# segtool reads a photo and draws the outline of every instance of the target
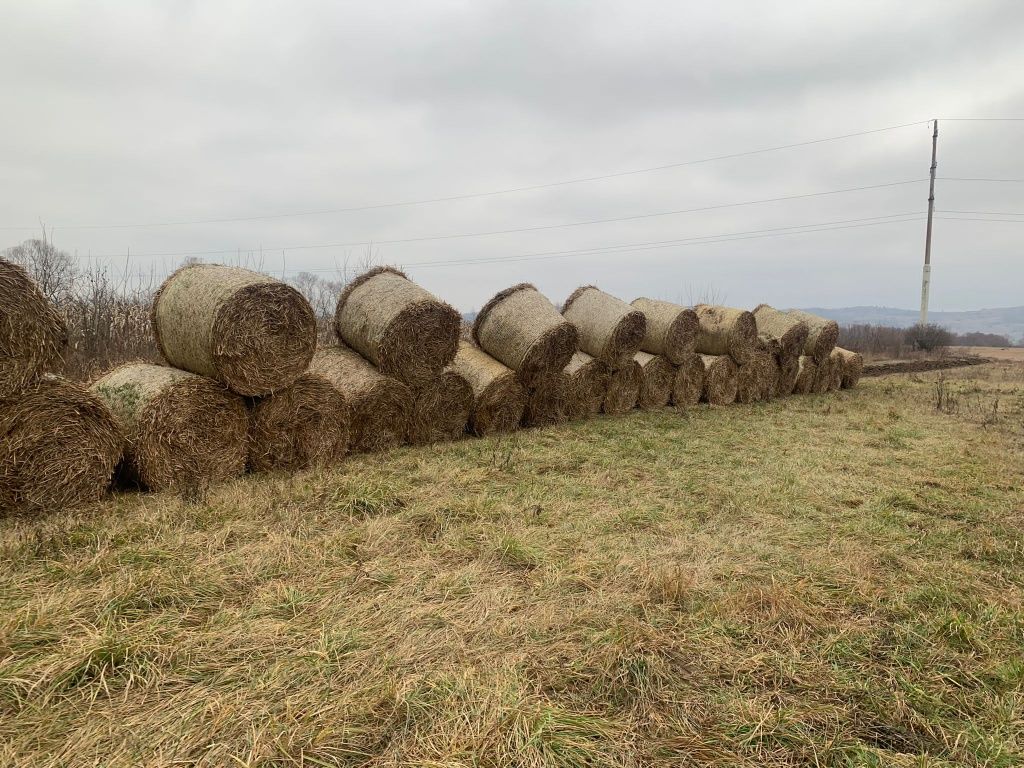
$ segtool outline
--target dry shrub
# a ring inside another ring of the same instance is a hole
[[[391,267],[379,267],[370,270],[348,283],[338,299],[334,324],[338,338],[376,366],[382,374],[397,378],[414,387],[433,382],[453,360],[457,350],[461,317],[455,309],[408,279],[404,273]]]
[[[599,413],[607,390],[610,371],[607,365],[584,352],[576,352],[564,371],[570,377],[571,405],[571,418],[579,419]]]
[[[568,421],[573,416],[572,387],[570,377],[563,371],[556,371],[536,381],[535,386],[529,390],[527,402],[523,418],[523,425],[529,427],[557,425]]]
[[[695,353],[690,353],[683,356],[677,368],[672,391],[672,404],[681,407],[693,406],[699,402],[704,389],[705,369],[701,356]]]
[[[693,309],[669,302],[642,297],[634,300],[631,305],[645,315],[646,329],[640,350],[653,354],[665,356],[673,365],[681,365],[685,358],[696,351],[699,328],[699,321]]]
[[[736,401],[737,397],[739,368],[733,359],[727,355],[710,355],[700,354],[700,358],[704,368],[704,385],[701,400],[712,405],[727,405]]]
[[[122,454],[123,437],[106,405],[83,386],[58,377],[45,375],[27,389],[0,399],[0,511],[58,511],[99,499],[107,489]]]
[[[249,467],[251,471],[294,470],[327,466],[340,460],[348,451],[351,410],[342,393],[325,377],[314,372],[306,372],[290,386],[255,401],[251,409],[249,452]]]
[[[563,316],[579,330],[579,348],[614,369],[621,367],[631,360],[640,347],[646,332],[646,321],[643,313],[617,298],[606,293],[593,286],[584,286],[575,290],[567,299],[563,307]]]
[[[634,360],[630,360],[627,364],[611,372],[608,381],[608,386],[602,406],[603,412],[607,414],[621,414],[629,412],[635,408],[639,398],[642,378],[642,372],[639,364]]]
[[[761,304],[753,311],[759,336],[777,341],[780,346],[780,355],[795,356],[803,353],[809,333],[809,327],[804,321],[788,313],[774,308],[766,304]]]
[[[728,355],[740,366],[748,363],[756,349],[757,329],[755,318],[751,312],[733,308],[711,305],[698,305],[695,309],[700,325],[697,346],[697,351],[702,354],[715,356]]]
[[[316,318],[306,299],[294,288],[272,278],[239,268],[216,265],[196,264],[180,268],[164,282],[154,298],[152,312],[153,329],[162,355],[173,366],[217,380],[239,395],[261,396],[290,385],[307,369],[316,345]]]
[[[407,441],[415,446],[457,439],[464,435],[474,402],[473,390],[468,380],[454,370],[444,370],[433,380],[416,388],[414,392],[414,401],[406,434]]]
[[[0,259],[0,397],[5,397],[27,387],[41,374],[58,369],[61,364],[61,357],[67,343],[67,329],[64,322],[36,284],[22,267],[6,260]]]
[[[367,452],[386,450],[400,445],[404,442],[414,402],[414,392],[401,381],[381,374],[375,366],[350,348],[340,345],[317,350],[309,369],[323,376],[342,393],[351,408],[350,447],[352,451]]]
[[[670,400],[676,376],[676,368],[666,357],[659,355],[654,355],[644,352],[637,352],[634,357],[641,370],[641,384],[637,402],[639,407],[645,409],[651,409],[667,406]]]
[[[818,366],[814,361],[812,357],[808,355],[801,355],[798,359],[798,372],[793,390],[795,394],[809,394],[814,392],[815,384],[818,372]]]
[[[841,384],[842,388],[853,388],[857,385],[862,375],[864,366],[863,356],[859,353],[850,351],[840,347],[836,347],[833,354],[837,354],[841,365]]]
[[[839,329],[837,322],[799,310],[789,310],[787,314],[796,319],[804,322],[808,327],[808,335],[804,346],[803,353],[810,356],[819,364],[827,358],[838,341]]]
[[[189,496],[202,496],[212,483],[243,474],[247,462],[249,415],[244,400],[213,380],[178,369],[145,363],[130,363],[114,369],[98,379],[90,387],[109,407],[126,438],[125,460],[121,474],[123,479],[149,490],[173,489]]]
[[[784,397],[793,394],[795,389],[800,370],[799,354],[792,354],[790,355],[784,355],[778,359],[779,373],[775,394],[776,397]]]
[[[526,405],[527,392],[516,376],[515,372],[466,340],[461,340],[451,369],[466,379],[472,389],[473,403],[469,418],[469,429],[474,435],[483,436],[513,431],[520,425]]]

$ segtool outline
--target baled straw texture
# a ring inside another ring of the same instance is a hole
[[[759,370],[760,366],[755,355],[745,364],[738,366],[736,378],[736,394],[735,401],[742,404],[749,404],[759,401]]]
[[[737,397],[739,368],[733,359],[727,355],[706,355],[699,355],[703,364],[705,373],[703,390],[701,400],[712,405],[727,405],[735,402]]]
[[[823,360],[816,363],[817,367],[816,373],[812,388],[812,392],[816,394],[822,394],[830,391],[836,367],[833,359],[831,353]]]
[[[775,394],[776,397],[784,397],[793,394],[800,371],[800,355],[790,355],[784,356],[779,360],[779,374]]]
[[[841,389],[845,365],[842,355],[834,349],[833,349],[829,356],[830,375],[826,391],[835,391]]]
[[[793,392],[796,394],[809,394],[813,393],[818,371],[817,370],[818,366],[810,355],[801,355],[798,359],[798,372],[795,383]]]
[[[571,418],[580,419],[599,413],[607,390],[610,371],[607,365],[584,352],[576,352],[564,371],[570,377],[571,405]]]
[[[607,414],[623,414],[632,411],[636,406],[639,397],[642,378],[643,374],[639,364],[634,360],[630,360],[627,364],[611,372],[609,377],[608,386],[602,406],[603,412]]]
[[[182,267],[165,281],[154,298],[151,317],[155,336],[162,355],[172,366],[220,381],[232,391],[245,396],[263,396],[290,385],[306,370],[315,349],[317,331],[315,316],[307,300],[294,288],[272,278],[236,267],[200,264]]]
[[[123,437],[106,405],[83,386],[54,376],[43,376],[27,389],[0,399],[0,513],[12,511],[59,511],[99,499],[107,489],[122,454]]]
[[[563,316],[579,330],[579,349],[608,365],[614,370],[628,363],[640,348],[646,333],[646,320],[643,313],[623,301],[592,286],[584,286],[577,289],[568,297],[563,307]]]
[[[695,309],[700,325],[697,346],[697,351],[702,354],[717,356],[728,355],[740,366],[749,362],[756,348],[757,338],[757,330],[755,318],[751,312],[727,307],[707,305],[698,305]]]
[[[789,310],[787,314],[796,319],[804,322],[808,327],[809,332],[804,346],[803,353],[814,358],[816,363],[820,363],[826,359],[838,341],[839,329],[837,322],[820,317],[816,315],[798,310]]]
[[[484,305],[475,319],[473,327],[473,339],[480,348],[516,372],[521,382],[528,387],[533,387],[537,380],[565,368],[578,346],[578,330],[557,311],[552,303],[531,284],[521,283],[498,293]]]
[[[672,391],[672,404],[678,407],[687,407],[697,404],[700,400],[704,387],[705,369],[701,356],[695,353],[691,353],[683,356],[677,368]]]
[[[572,386],[569,376],[563,371],[556,371],[536,381],[536,386],[529,391],[523,418],[523,425],[529,427],[550,426],[563,423],[572,418]]]
[[[634,357],[642,372],[640,389],[637,402],[638,406],[643,409],[651,409],[667,406],[670,400],[676,376],[676,368],[666,357],[659,355],[654,355],[644,352],[637,352]]]
[[[201,497],[212,483],[243,474],[247,462],[249,415],[244,400],[213,380],[174,368],[146,363],[130,363],[114,369],[96,380],[90,387],[110,408],[127,441],[122,478],[151,491],[173,489],[187,496]]]
[[[766,352],[760,352],[757,356],[759,371],[758,375],[759,385],[758,400],[767,401],[777,397],[781,369],[776,356]]]
[[[853,352],[837,346],[833,352],[838,353],[842,365],[841,374],[841,384],[842,388],[851,388],[856,387],[862,375],[864,366],[863,356],[859,353]]]
[[[809,333],[809,328],[804,321],[790,314],[774,308],[766,304],[761,304],[753,311],[759,336],[766,337],[776,340],[781,347],[780,355],[796,357],[803,353]]]
[[[407,278],[401,271],[390,267],[378,267],[367,272],[348,283],[338,298],[334,323],[335,332],[339,339],[374,364],[382,374],[397,378],[414,387],[433,382],[453,360],[457,350],[461,318],[456,310]]]
[[[61,361],[61,355],[67,343],[67,331],[65,323],[23,268],[0,258],[0,397],[5,397],[26,388],[40,375],[57,369]]]
[[[462,340],[451,368],[467,380],[472,389],[473,403],[469,418],[469,431],[477,437],[513,431],[520,425],[526,405],[527,391],[518,380],[514,371],[498,361],[468,341]]]
[[[414,390],[415,398],[406,434],[408,442],[414,445],[423,445],[438,442],[454,440],[464,435],[473,405],[474,397],[472,388],[467,379],[454,370],[450,369],[441,372],[436,378]]]
[[[632,306],[645,314],[646,330],[641,346],[642,351],[666,357],[673,365],[681,365],[686,357],[696,351],[699,328],[699,321],[694,310],[670,302],[642,297],[634,300]]]
[[[321,375],[343,394],[351,409],[350,436],[350,450],[362,452],[382,451],[401,445],[405,439],[414,402],[414,393],[408,386],[396,379],[382,375],[375,367],[356,352],[342,345],[317,350],[309,369]]]
[[[249,467],[251,471],[298,470],[313,467],[324,467],[341,460],[348,451],[351,409],[341,392],[325,377],[314,372],[306,372],[291,385],[253,403],[250,416]]]

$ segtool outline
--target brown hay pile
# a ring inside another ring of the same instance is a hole
[[[845,369],[845,363],[841,354],[834,349],[829,356],[830,375],[826,391],[835,391],[840,389],[842,385],[843,376]]]
[[[526,405],[527,391],[517,379],[515,372],[469,342],[464,340],[460,344],[451,368],[467,380],[472,390],[473,403],[469,418],[469,429],[474,435],[482,436],[513,431],[520,425]]]
[[[457,439],[464,436],[474,401],[473,390],[468,380],[455,370],[447,369],[433,380],[415,389],[413,406],[406,434],[409,444],[420,445]]]
[[[626,413],[634,409],[639,398],[642,379],[643,374],[639,364],[634,360],[630,360],[627,364],[618,369],[611,372],[608,381],[608,386],[602,406],[603,412],[607,414],[621,414]]]
[[[710,355],[700,354],[700,358],[704,368],[704,387],[701,400],[712,405],[727,405],[735,402],[737,397],[739,367],[729,355]]]
[[[579,348],[614,369],[621,367],[631,360],[640,347],[646,333],[646,321],[643,312],[593,286],[584,286],[575,290],[567,299],[563,307],[563,316],[579,330]]]
[[[565,368],[578,346],[578,332],[534,286],[523,282],[500,292],[487,302],[475,318],[473,329],[473,339],[481,349],[515,371],[523,384],[531,388],[537,380]]]
[[[864,366],[863,356],[859,353],[853,352],[836,346],[833,353],[838,355],[841,363],[841,388],[851,388],[856,387],[862,375]]]
[[[670,400],[676,376],[676,368],[666,357],[659,355],[654,355],[644,352],[637,352],[634,359],[640,367],[642,372],[640,389],[637,402],[638,406],[643,409],[651,409],[667,406]]]
[[[232,391],[247,396],[266,395],[292,384],[307,368],[315,348],[317,331],[315,316],[308,302],[297,290],[275,279],[236,267],[199,264],[186,266],[173,273],[161,286],[154,298],[151,315],[155,336],[162,355],[172,366],[220,381]]]
[[[736,394],[735,401],[742,404],[749,404],[759,401],[759,370],[760,366],[756,358],[752,357],[748,363],[738,366],[736,378]]]
[[[694,310],[669,302],[646,298],[637,298],[632,303],[633,307],[643,312],[646,320],[646,331],[640,350],[657,355],[663,355],[674,365],[681,365],[686,357],[696,351],[700,323]]]
[[[573,395],[570,377],[562,371],[556,371],[536,381],[535,386],[529,390],[527,403],[523,418],[523,425],[529,427],[549,426],[564,423],[572,417],[573,407]]]
[[[0,258],[0,397],[5,397],[28,387],[39,375],[59,368],[62,353],[67,341],[67,331],[65,323],[23,268]]]
[[[695,353],[690,353],[682,357],[677,369],[672,392],[672,404],[681,407],[693,406],[699,402],[704,389],[705,369],[701,356]]]
[[[808,394],[813,393],[818,371],[818,367],[811,356],[805,355],[801,355],[798,359],[798,371],[793,390],[794,394]]]
[[[343,395],[326,377],[313,372],[307,372],[298,378],[292,385],[253,402],[250,415],[249,466],[251,471],[260,472],[278,469],[293,470],[327,466],[341,459],[348,451],[351,410]]]
[[[784,397],[793,394],[796,385],[800,370],[800,355],[789,355],[780,357],[778,362],[779,368],[779,374],[775,394],[776,397]]]
[[[350,437],[350,449],[359,452],[381,451],[401,445],[405,439],[414,401],[413,391],[401,381],[382,375],[374,365],[346,346],[340,345],[317,350],[309,369],[323,376],[342,393],[351,408]]]
[[[740,366],[749,362],[755,350],[757,341],[757,326],[753,314],[747,311],[727,307],[707,305],[698,305],[695,309],[699,322],[700,328],[698,336],[697,351],[702,354],[715,356],[728,355]]]
[[[781,348],[780,355],[796,357],[803,353],[809,333],[809,327],[804,321],[788,313],[776,309],[766,304],[761,304],[753,311],[759,336],[777,341]]]
[[[824,360],[816,363],[817,367],[815,378],[812,388],[812,392],[816,394],[822,394],[830,391],[835,374],[836,365],[830,353]]]
[[[110,408],[127,441],[122,477],[149,490],[174,489],[186,495],[201,497],[212,483],[242,474],[247,462],[249,417],[244,400],[213,380],[174,368],[144,363],[130,363],[114,369],[96,380],[90,387]]]
[[[414,387],[434,382],[454,358],[458,345],[461,317],[455,309],[408,279],[404,273],[391,267],[378,267],[367,272],[348,283],[338,298],[334,322],[335,332],[338,338],[376,366],[383,374],[397,378]]]
[[[838,341],[839,329],[837,322],[798,310],[789,310],[787,314],[796,319],[804,322],[808,325],[809,332],[804,346],[803,353],[814,358],[815,362],[819,364],[827,358]]]
[[[757,368],[757,386],[756,397],[757,401],[768,401],[776,396],[781,370],[776,356],[766,349],[762,349],[755,353],[754,363]]]
[[[564,371],[570,377],[571,405],[571,418],[580,419],[599,413],[608,387],[610,371],[607,365],[584,352],[576,352]]]
[[[53,376],[44,376],[27,389],[0,399],[0,513],[11,511],[58,511],[99,499],[107,489],[122,454],[123,439],[111,413],[103,402],[81,385]]]

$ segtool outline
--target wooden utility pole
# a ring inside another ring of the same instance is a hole
[[[934,202],[935,179],[937,166],[937,150],[938,122],[936,118],[934,125],[932,139],[932,158],[930,170],[930,187],[929,191],[924,264],[923,268],[920,313],[919,323],[923,326],[927,324],[930,282],[932,229]]]

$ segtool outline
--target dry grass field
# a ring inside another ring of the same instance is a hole
[[[1015,766],[1024,756],[1024,365],[1006,362],[954,371],[866,380],[857,390],[718,409],[643,412],[519,434],[352,458],[331,472],[247,478],[216,489],[205,503],[191,506],[167,495],[123,495],[74,514],[0,521],[0,766],[789,766]]]

